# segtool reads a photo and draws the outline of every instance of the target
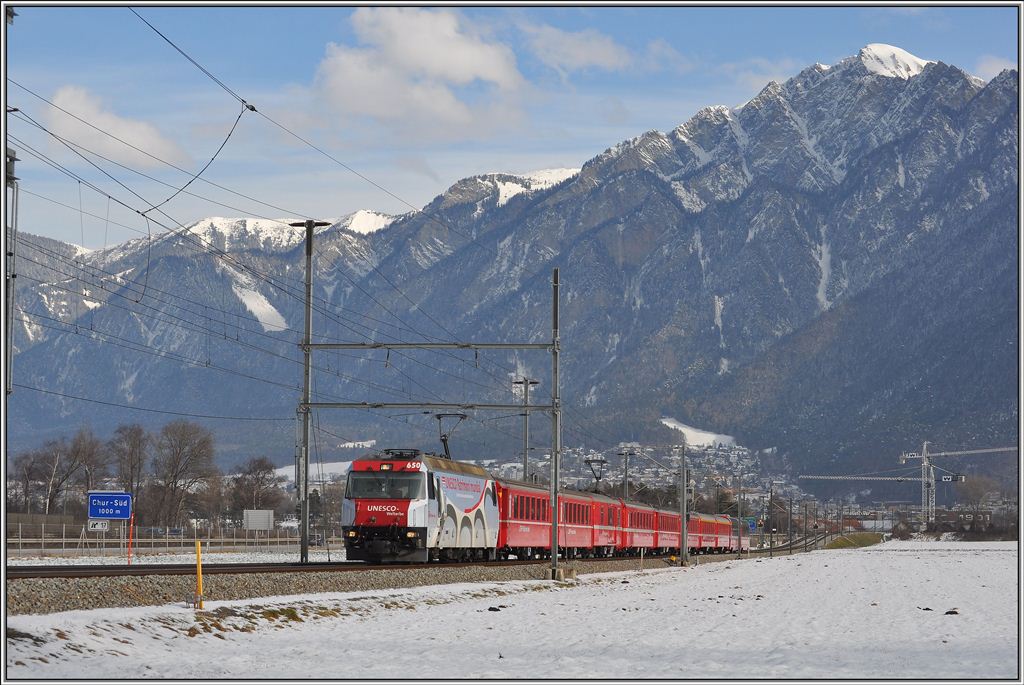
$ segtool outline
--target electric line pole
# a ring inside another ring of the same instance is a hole
[[[320,222],[310,219],[301,222],[293,223],[289,226],[305,228],[305,284],[304,330],[302,347],[304,358],[302,403],[297,411],[302,415],[302,434],[296,481],[296,485],[300,507],[300,563],[309,563],[309,508],[308,485],[309,459],[309,442],[311,411],[309,406],[310,400],[311,378],[312,296],[312,272],[313,236],[314,228],[320,226],[328,226],[330,222]]]
[[[629,462],[629,457],[637,455],[633,449],[626,449],[618,452],[619,456],[623,457],[623,463],[624,473],[623,482],[622,499],[628,499],[629,493],[628,484]]]
[[[739,496],[737,500],[737,519],[738,551],[737,549],[738,558],[742,558],[742,542],[744,522],[742,516],[743,490],[743,486],[742,473],[739,474]]]
[[[513,381],[514,385],[523,385],[523,402],[524,408],[523,415],[524,419],[523,430],[523,481],[528,483],[529,479],[528,457],[529,451],[529,410],[525,408],[529,405],[529,398],[530,386],[537,385],[539,381],[525,377],[520,380]]]
[[[680,542],[680,565],[687,566],[689,562],[688,531],[688,471],[686,465],[685,446],[685,442],[679,447],[680,461],[680,473],[679,490],[681,519]]]
[[[553,269],[552,339],[549,343],[389,342],[343,343],[311,343],[311,267],[311,251],[312,229],[307,227],[307,311],[305,341],[302,346],[306,354],[304,399],[299,406],[299,412],[304,412],[302,448],[298,467],[308,469],[308,412],[314,409],[408,409],[469,411],[481,409],[511,411],[550,411],[552,416],[551,490],[550,495],[551,517],[551,580],[559,579],[557,536],[559,516],[557,494],[561,445],[561,407],[559,377],[559,359],[560,341],[558,329],[558,305],[559,269]],[[505,350],[509,349],[550,351],[552,356],[552,403],[527,405],[507,403],[450,402],[309,402],[309,387],[310,351],[319,350],[395,350],[399,349],[420,350],[454,349],[459,350]],[[305,481],[305,473],[302,478],[297,478],[297,482]],[[308,226],[302,222],[299,226]]]
[[[559,268],[553,268],[552,321],[552,443],[551,466],[551,511],[552,517],[551,540],[551,580],[559,580],[558,561],[558,525],[559,517],[558,504],[559,466],[561,446],[561,418],[559,372],[559,350],[560,346],[558,302],[559,278]]]
[[[790,554],[792,554],[792,544],[793,540],[792,529],[793,501],[791,496],[788,501],[789,506],[788,509],[788,518],[787,529],[788,545],[790,548]]]

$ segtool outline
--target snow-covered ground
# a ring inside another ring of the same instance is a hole
[[[179,606],[81,611],[39,616],[7,616],[7,677],[12,678],[159,678],[166,679],[267,678],[390,679],[565,678],[827,678],[1016,678],[1018,670],[1018,549],[1016,543],[893,542],[873,547],[701,565],[687,569],[662,567],[646,571],[582,576],[578,584],[556,584],[544,581],[468,584],[226,602],[207,601],[205,614]]]

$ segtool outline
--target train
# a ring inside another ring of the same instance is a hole
[[[386,449],[353,461],[348,475],[341,513],[342,532],[348,559],[378,563],[518,559],[551,558],[550,489],[536,484],[493,477],[484,467],[413,449]],[[560,490],[558,496],[559,515],[558,538],[559,554],[565,558],[630,556],[681,552],[681,513],[592,492]],[[731,553],[749,549],[749,538],[741,536],[738,520],[726,516],[690,513],[687,525],[687,546],[690,553]]]

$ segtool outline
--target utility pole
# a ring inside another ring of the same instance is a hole
[[[771,559],[773,556],[774,533],[773,520],[773,501],[774,481],[770,483],[768,518],[766,524],[770,531],[769,543],[770,555]]]
[[[626,500],[629,496],[628,485],[628,473],[629,457],[636,454],[633,449],[626,449],[618,452],[619,456],[623,457],[623,463],[624,473],[623,484],[622,499]]]
[[[551,460],[551,509],[552,517],[551,540],[551,580],[559,580],[558,563],[558,522],[559,518],[558,503],[559,467],[561,444],[561,419],[559,373],[559,349],[560,345],[559,330],[558,296],[559,284],[559,268],[553,268],[552,315],[552,449]]]
[[[788,539],[788,544],[790,548],[790,554],[792,554],[792,545],[793,541],[792,528],[793,500],[791,496],[789,499],[787,531]]]
[[[6,303],[5,352],[6,395],[12,394],[13,389],[12,381],[13,361],[13,322],[15,311],[16,248],[18,229],[18,208],[19,188],[18,179],[15,174],[15,163],[19,161],[14,150],[7,146],[5,161],[5,189],[11,190],[10,214],[6,228],[7,247],[6,254],[7,261],[6,278]]]
[[[5,285],[5,311],[6,317],[4,370],[5,376],[5,393],[3,397],[3,419],[4,449],[5,454],[9,454],[9,432],[8,427],[9,407],[9,396],[13,391],[13,321],[15,310],[15,290],[16,268],[15,262],[18,225],[17,220],[19,191],[18,180],[15,174],[15,163],[19,161],[14,150],[5,146],[5,200],[7,188],[11,188],[10,218],[9,223],[5,216],[7,247],[7,263]],[[5,11],[7,25],[12,25],[16,14],[14,7],[7,5]],[[8,102],[8,85],[6,79],[3,85],[3,101]],[[5,26],[4,35],[5,43],[8,37]],[[6,116],[5,111],[5,126],[8,130]]]
[[[688,476],[686,464],[685,447],[685,442],[679,447],[680,459],[680,475],[679,488],[681,523],[680,554],[680,564],[687,567],[689,562],[688,541]]]
[[[558,269],[553,269],[552,342],[539,343],[399,342],[334,343],[303,343],[306,351],[321,350],[438,350],[442,349],[465,350],[550,350],[552,357],[552,404],[527,405],[506,403],[449,402],[311,402],[307,399],[299,405],[299,412],[307,412],[313,409],[392,409],[457,410],[464,411],[485,409],[507,411],[550,411],[552,416],[551,517],[552,566],[551,579],[558,579],[557,558],[557,529],[559,516],[557,492],[561,446],[561,407],[559,379],[559,362],[560,340],[558,330]],[[311,284],[307,279],[307,323],[306,340],[311,339]],[[308,413],[304,425],[303,453],[308,467]],[[310,245],[307,241],[307,273],[311,273]],[[308,379],[309,359],[307,354],[306,371]],[[308,382],[305,395],[308,399]]]
[[[311,378],[312,296],[312,271],[313,233],[315,227],[331,225],[327,222],[320,222],[310,219],[301,222],[293,223],[289,226],[305,228],[305,284],[304,334],[301,346],[304,357],[302,402],[298,410],[302,417],[302,434],[296,482],[300,506],[300,563],[309,563],[309,507],[308,486],[309,464],[309,439],[311,419],[310,400]]]
[[[737,552],[738,558],[742,558],[742,541],[744,522],[742,516],[743,490],[742,472],[739,477],[739,496],[737,500],[738,540],[738,548]]]
[[[806,553],[808,546],[808,527],[807,523],[808,519],[808,509],[807,502],[808,501],[804,500],[803,505],[803,524],[804,546],[804,550]]]
[[[523,415],[524,419],[523,430],[523,481],[528,483],[529,479],[528,459],[529,449],[529,410],[525,408],[529,406],[529,398],[530,386],[537,385],[539,381],[525,377],[520,380],[513,381],[513,385],[523,385],[523,402],[524,408]]]

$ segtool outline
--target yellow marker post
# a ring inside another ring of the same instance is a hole
[[[197,583],[196,598],[195,603],[197,609],[204,609],[203,596],[202,573],[201,546],[201,541],[196,539],[196,551],[197,573]]]

